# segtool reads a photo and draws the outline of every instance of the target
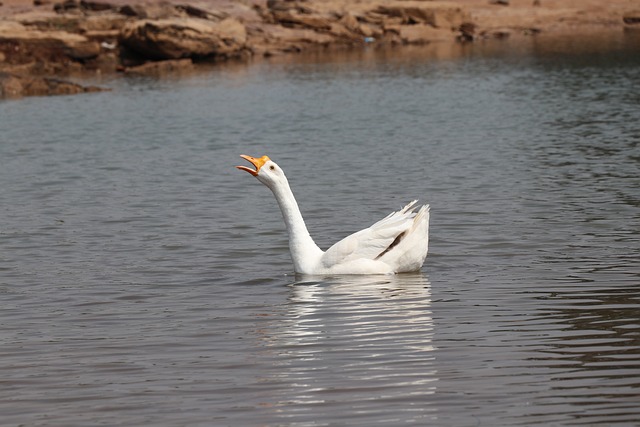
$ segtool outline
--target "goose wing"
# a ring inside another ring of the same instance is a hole
[[[414,200],[399,211],[393,212],[386,217],[367,228],[347,236],[329,248],[323,255],[321,260],[324,267],[329,268],[333,266],[361,259],[376,260],[383,256],[400,243],[412,226],[415,215],[413,207],[418,201]]]

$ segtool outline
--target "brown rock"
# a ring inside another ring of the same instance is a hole
[[[295,27],[308,28],[317,31],[330,31],[332,23],[327,18],[317,15],[300,13],[290,10],[286,11],[277,11],[273,12],[273,17],[276,22],[286,27]]]
[[[23,88],[20,78],[11,74],[0,72],[0,99],[5,98],[10,98],[21,97]]]
[[[348,28],[343,24],[339,22],[335,22],[331,24],[329,32],[335,39],[334,44],[343,43],[352,44],[361,42],[363,40],[363,36],[359,33],[353,31]]]
[[[476,36],[476,25],[472,22],[464,22],[459,28],[460,34],[458,39],[461,41],[473,41]]]
[[[100,44],[94,41],[87,41],[89,40],[77,43],[71,43],[66,45],[64,51],[67,56],[72,59],[79,61],[83,61],[96,58],[100,54],[101,50]]]
[[[397,26],[395,30],[403,43],[410,44],[424,44],[437,41],[451,41],[455,40],[455,34],[448,30],[438,29],[432,26],[423,24],[418,24],[416,25],[405,25]]]
[[[121,27],[127,22],[127,18],[126,18],[120,14],[114,13],[104,13],[99,15],[89,16],[79,22],[77,26],[78,32],[86,36],[88,32],[105,31],[115,31],[117,36]]]
[[[272,11],[288,11],[293,10],[299,12],[306,12],[310,10],[307,7],[301,4],[305,0],[267,0],[267,8]]]
[[[230,57],[239,55],[245,47],[246,39],[246,30],[243,24],[234,19],[226,19],[219,22],[215,22],[191,18],[183,19],[143,20],[130,23],[123,27],[120,36],[120,43],[144,58],[153,59],[176,59],[189,57],[194,58],[216,56]]]
[[[159,76],[169,74],[177,74],[186,72],[190,72],[194,70],[194,65],[191,59],[187,58],[188,59],[170,60],[148,62],[138,66],[125,68],[124,70],[125,74],[152,76]]]
[[[352,13],[347,12],[342,16],[340,17],[339,22],[346,28],[351,31],[356,32],[360,32],[360,29],[361,25],[358,20],[356,16]]]
[[[640,10],[636,11],[632,11],[626,12],[623,16],[623,21],[626,25],[630,25],[639,26],[640,28]]]
[[[335,41],[335,37],[327,33],[321,33],[307,29],[301,28],[289,28],[276,25],[266,25],[261,26],[259,30],[252,29],[249,45],[251,50],[254,54],[260,54],[266,56],[270,56],[285,52],[299,52],[310,46],[326,46]]]
[[[276,0],[267,0],[267,8],[273,11],[287,11],[292,8],[294,7],[293,2],[288,1]]]
[[[98,11],[96,12],[111,10],[118,10],[118,7],[109,3],[97,1],[85,0],[80,0],[80,7],[85,10],[90,11]]]
[[[73,33],[77,32],[82,18],[81,14],[58,14],[51,12],[34,11],[21,14],[18,21],[14,21],[14,23],[19,23],[32,32],[36,30],[47,32],[59,32]],[[12,21],[5,21],[0,23],[0,28],[11,22]]]
[[[75,83],[57,79],[38,77],[20,76],[8,73],[0,72],[0,98],[17,98],[25,96],[38,96],[65,95],[92,92],[98,92],[106,89],[90,86],[86,87]]]
[[[120,7],[117,11],[121,14],[142,19],[155,19],[153,20],[176,18],[185,17],[185,11],[167,2],[152,3],[154,2],[143,4],[137,3]]]
[[[463,23],[471,20],[467,11],[463,8],[455,3],[432,1],[434,2],[408,1],[398,1],[383,5],[381,5],[373,11],[373,17],[383,21],[382,24],[388,23],[392,25],[398,24],[407,25],[424,24],[439,28],[457,29]]]
[[[89,40],[81,35],[68,33],[63,31],[42,31],[30,30],[15,22],[0,22],[0,51],[5,57],[5,63],[14,66],[18,65],[33,64],[34,71],[61,71],[75,68],[74,64],[79,65],[79,61],[85,61],[97,57],[100,53],[100,47],[97,42]]]
[[[342,15],[338,21],[338,23],[342,24],[345,28],[354,33],[360,35],[364,37],[378,37],[382,35],[382,31],[380,27],[371,25],[365,22],[362,22],[363,18],[362,17],[351,12],[347,12]]]
[[[83,33],[88,39],[92,40],[106,43],[106,49],[115,49],[117,46],[116,40],[118,39],[120,32],[119,30],[91,30]]]
[[[141,19],[145,19],[149,17],[147,11],[143,6],[139,5],[126,5],[121,7],[118,11],[122,14],[126,16],[139,18]]]
[[[203,19],[215,21],[220,21],[224,19],[229,17],[228,13],[212,10],[208,10],[196,7],[188,4],[182,5],[175,5],[176,10],[183,12],[188,16]]]
[[[67,13],[77,11],[81,10],[80,9],[80,3],[76,0],[66,0],[63,2],[54,4],[54,11],[57,13]]]

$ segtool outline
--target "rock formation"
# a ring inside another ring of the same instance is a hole
[[[26,96],[66,95],[102,91],[106,89],[91,86],[87,87],[74,83],[58,79],[52,78],[29,76],[22,76],[4,72],[0,72],[0,98],[20,98]]]
[[[133,51],[142,58],[152,60],[167,60],[165,59],[220,57],[226,58],[239,56],[244,49],[247,37],[245,27],[238,20],[229,18],[218,21],[194,18],[170,18],[172,19],[149,20],[139,20],[125,24],[120,33],[119,41],[122,46]]]
[[[392,0],[196,0],[186,4],[183,0],[151,0],[147,2],[131,0],[64,0],[53,4],[48,0],[6,0],[0,8],[0,72],[3,72],[1,97],[11,93],[38,94],[66,93],[76,91],[49,77],[114,72],[157,74],[186,71],[202,60],[210,61],[273,55],[336,46],[469,42],[484,37],[506,37],[512,34],[532,35],[542,31],[598,25],[611,28],[640,28],[640,13],[628,9],[629,0],[609,0],[605,6],[597,0],[547,0],[540,2],[517,0],[502,2],[467,0],[436,1]],[[44,80],[28,80],[30,75]],[[16,90],[19,81],[23,89]]]

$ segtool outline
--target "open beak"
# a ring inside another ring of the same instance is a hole
[[[263,156],[260,158],[255,158],[250,156],[244,155],[239,155],[244,159],[250,162],[255,168],[255,170],[245,166],[236,166],[237,169],[243,170],[253,175],[253,176],[257,176],[261,168],[266,162],[270,160],[268,156]]]

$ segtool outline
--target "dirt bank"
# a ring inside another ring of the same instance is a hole
[[[59,2],[48,0],[0,0],[0,97],[48,94],[77,92],[51,78],[90,73],[115,73],[158,74],[189,69],[196,63],[286,54],[331,46],[357,47],[367,44],[409,45],[435,43],[466,43],[485,38],[534,37],[540,33],[566,32],[577,33],[599,30],[619,31],[640,29],[640,7],[635,0],[467,0],[444,1],[380,0],[243,0],[178,0],[149,2],[132,0],[66,0]]]

